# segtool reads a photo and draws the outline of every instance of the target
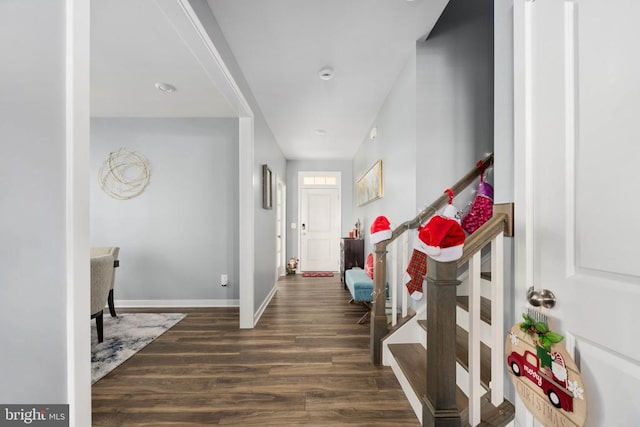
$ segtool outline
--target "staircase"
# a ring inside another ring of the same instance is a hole
[[[420,422],[425,426],[510,426],[514,418],[514,407],[504,396],[505,363],[503,345],[505,341],[502,274],[503,266],[503,236],[510,233],[512,205],[494,206],[494,217],[466,239],[462,258],[452,262],[438,262],[428,257],[425,287],[426,304],[412,318],[403,318],[389,333],[384,308],[385,295],[382,291],[387,280],[387,246],[397,249],[393,241],[402,236],[406,246],[406,232],[417,227],[447,203],[448,197],[445,194],[412,220],[404,223],[394,230],[390,240],[378,243],[375,248],[376,262],[374,281],[374,304],[371,325],[371,354],[373,363],[391,366]],[[472,170],[451,188],[457,194],[472,183],[482,170],[493,163],[493,154],[483,160],[481,167]],[[398,269],[394,264],[406,265],[406,257],[392,252],[392,278]],[[483,261],[481,251],[489,245],[491,249]],[[492,274],[481,272],[481,265],[490,266]]]

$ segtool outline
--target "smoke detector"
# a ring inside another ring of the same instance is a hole
[[[323,80],[327,81],[330,80],[334,77],[334,73],[333,69],[326,67],[328,68],[324,68],[319,71],[319,77]]]
[[[177,89],[176,87],[170,84],[161,82],[157,82],[156,84],[155,82],[155,86],[159,91],[168,93],[172,93],[178,90]]]

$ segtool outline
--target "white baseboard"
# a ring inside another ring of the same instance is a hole
[[[258,309],[254,314],[254,326],[257,325],[257,324],[265,310],[269,304],[274,295],[276,294],[277,290],[277,283],[275,283],[274,286],[270,292],[262,303]]]
[[[116,300],[114,301],[116,309],[119,308],[195,308],[218,307],[239,307],[239,299],[198,299],[196,300]]]

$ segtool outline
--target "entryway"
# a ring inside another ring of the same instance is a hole
[[[340,234],[341,198],[340,190],[341,186],[341,172],[299,172],[299,225],[300,271],[339,271],[339,244]]]

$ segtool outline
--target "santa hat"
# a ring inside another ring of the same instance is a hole
[[[462,256],[465,239],[465,234],[457,217],[457,210],[452,203],[453,193],[449,192],[450,199],[442,214],[433,216],[426,225],[420,229],[418,237],[424,252],[436,261],[447,262],[458,260]]]
[[[371,225],[370,230],[371,243],[375,244],[384,240],[387,240],[391,238],[392,234],[390,227],[390,223],[386,217],[382,216],[378,216]]]

